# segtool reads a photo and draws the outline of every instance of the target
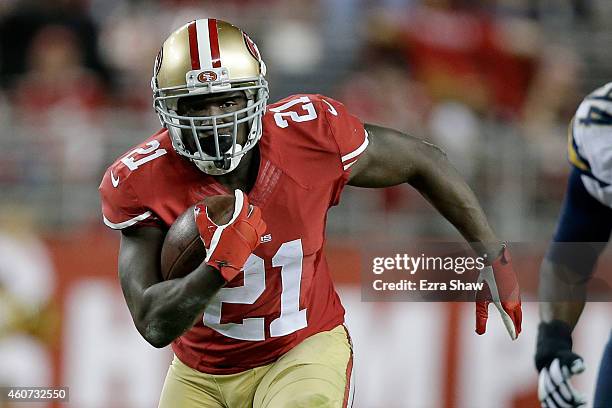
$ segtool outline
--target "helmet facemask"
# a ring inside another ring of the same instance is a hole
[[[154,106],[162,124],[169,130],[173,146],[177,153],[191,160],[202,171],[211,175],[221,175],[233,171],[238,165],[242,157],[257,144],[262,134],[262,121],[268,97],[267,83],[263,78],[259,78],[255,81],[243,82],[236,84],[215,84],[210,82],[194,89],[178,89],[156,90],[154,100]],[[178,114],[178,99],[199,95],[216,95],[243,90],[247,99],[247,106],[234,112],[210,116],[186,116]],[[248,134],[243,146],[238,142],[239,125],[248,126]],[[206,132],[211,135],[203,140],[198,136]],[[190,143],[183,140],[184,137],[191,137]],[[190,149],[186,146],[195,146],[195,149]]]

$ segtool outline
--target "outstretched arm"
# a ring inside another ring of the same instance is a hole
[[[488,224],[484,213],[471,189],[449,161],[445,153],[435,145],[392,129],[366,124],[370,142],[368,148],[353,167],[348,185],[374,188],[387,187],[407,183],[415,188],[454,226],[479,254],[487,253],[494,260],[499,254],[501,244]]]
[[[488,224],[486,217],[475,196],[467,184],[450,163],[443,151],[434,145],[391,129],[373,125],[365,125],[369,136],[370,144],[367,150],[354,165],[349,180],[350,185],[362,187],[387,187],[407,182],[414,187],[448,220],[455,226],[478,254],[485,254],[491,263],[480,271],[479,281],[486,282],[485,289],[478,291],[476,295],[476,333],[485,334],[488,315],[488,305],[492,302],[497,308],[512,339],[516,339],[521,330],[522,312],[518,285],[509,254],[497,238]]]

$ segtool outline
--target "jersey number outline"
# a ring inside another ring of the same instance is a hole
[[[579,124],[587,126],[594,125],[608,126],[612,125],[612,115],[605,110],[595,106],[590,106],[588,111],[585,117],[579,119]]]
[[[265,290],[265,279],[266,275],[264,259],[252,253],[244,265],[244,286],[220,289],[211,300],[204,313],[203,321],[204,325],[230,338],[249,341],[265,341],[265,323],[263,317],[243,319],[242,323],[221,323],[222,303],[245,304],[254,304]],[[303,252],[301,239],[296,239],[282,244],[272,259],[272,267],[281,267],[281,311],[280,316],[271,322],[269,328],[271,337],[281,337],[307,327],[306,308],[299,310]]]
[[[136,170],[140,166],[159,157],[160,157],[167,153],[166,149],[159,148],[160,144],[158,140],[153,140],[145,144],[150,147],[147,148],[141,147],[133,150],[123,158],[120,160],[124,164],[132,171]],[[133,157],[136,155],[144,155],[145,157],[140,158],[137,160]]]
[[[275,112],[274,116],[275,124],[281,128],[287,128],[289,125],[288,118],[295,122],[304,122],[313,120],[317,118],[317,113],[313,104],[310,100],[308,96],[303,96],[293,99],[280,106],[270,109],[270,111]],[[294,111],[285,111],[288,109],[300,103],[302,104],[301,108],[307,112],[301,115]]]

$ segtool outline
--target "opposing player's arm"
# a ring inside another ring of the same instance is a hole
[[[164,347],[191,327],[204,310],[210,299],[226,282],[217,271],[203,263],[186,277],[165,281],[161,281],[160,257],[165,231],[157,227],[130,227],[122,230],[119,258],[119,277],[124,296],[137,329],[148,342],[155,347]]]
[[[586,397],[573,387],[571,381],[573,376],[582,372],[585,368],[582,358],[573,351],[572,332],[584,308],[587,292],[587,284],[591,278],[598,258],[605,247],[612,231],[612,208],[602,203],[608,202],[602,197],[596,200],[598,187],[605,187],[606,183],[593,174],[591,165],[603,161],[602,165],[594,168],[607,168],[605,150],[609,148],[610,102],[610,83],[586,97],[579,107],[568,128],[568,159],[573,165],[555,235],[540,268],[540,279],[539,292],[541,321],[538,328],[535,358],[535,364],[539,374],[538,395],[543,407],[551,408],[583,406],[586,402]]]
[[[581,373],[585,367],[581,357],[573,351],[572,332],[584,308],[587,291],[587,284],[591,277],[598,258],[604,248],[612,230],[612,209],[604,205],[591,196],[583,184],[581,170],[575,166],[570,175],[563,205],[556,233],[540,269],[540,285],[539,289],[541,322],[538,327],[538,334],[535,357],[535,364],[539,374],[538,394],[545,407],[570,406],[580,406],[586,401],[583,395],[572,387],[570,380],[573,375]],[[566,391],[560,393],[558,389]]]
[[[570,175],[556,233],[541,266],[539,291],[540,299],[540,316],[544,324],[556,321],[566,325],[568,334],[574,328],[580,316],[585,304],[587,284],[591,277],[600,254],[604,249],[612,231],[612,208],[605,206],[590,195],[584,186],[580,170],[574,166]]]
[[[500,243],[488,224],[485,215],[472,191],[447,158],[445,153],[435,145],[392,129],[366,124],[365,127],[369,135],[369,146],[352,168],[348,184],[354,186],[375,188],[392,186],[404,183],[408,183],[414,187],[446,218],[456,227],[466,240],[472,244],[477,252],[492,254],[494,259],[499,252]]]
[[[591,277],[600,254],[604,250],[612,231],[612,209],[598,201],[587,191],[582,180],[583,172],[575,163],[569,178],[556,233],[540,268],[540,316],[543,322],[561,321],[568,325],[570,330],[574,328],[584,307],[586,296],[586,286]],[[572,156],[570,151],[570,161]]]

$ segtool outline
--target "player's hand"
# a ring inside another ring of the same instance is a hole
[[[484,282],[483,289],[476,292],[476,332],[480,335],[485,334],[488,315],[488,307],[491,302],[495,305],[499,312],[506,328],[508,331],[512,340],[516,339],[521,331],[522,313],[519,287],[517,279],[506,244],[503,244],[501,252],[497,258],[489,265],[482,269],[478,278],[477,282]]]
[[[242,270],[247,259],[259,244],[261,235],[266,231],[266,225],[261,216],[261,210],[257,207],[249,204],[247,196],[238,189],[234,191],[235,197],[233,214],[231,218],[226,224],[220,225],[215,224],[209,217],[204,204],[197,204],[194,209],[196,224],[206,249],[206,264],[219,270],[224,279],[229,282]]]
[[[585,367],[583,360],[580,356],[572,352],[571,328],[564,322],[556,320],[549,323],[541,323],[539,327],[535,363],[539,372],[538,395],[542,408],[570,408],[579,407],[587,403],[584,395],[575,390],[570,381],[571,377],[584,371]]]

